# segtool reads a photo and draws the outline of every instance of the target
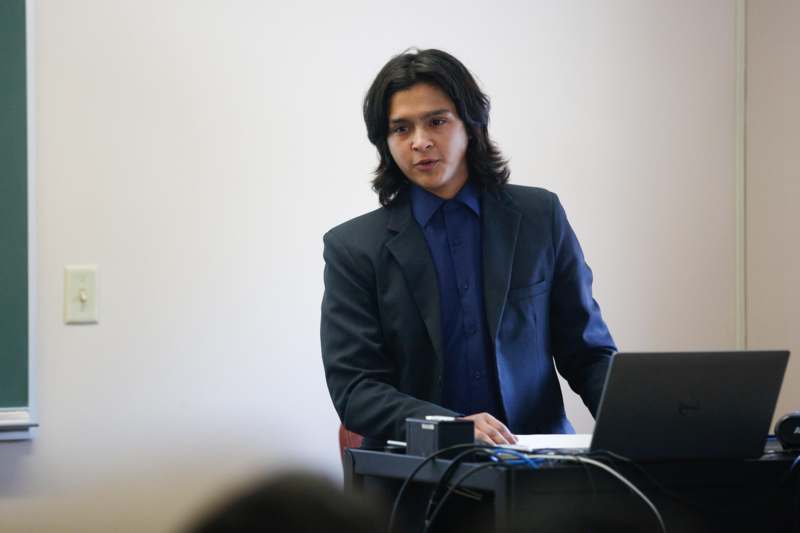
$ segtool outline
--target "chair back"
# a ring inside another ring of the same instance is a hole
[[[363,436],[350,431],[342,425],[340,423],[339,434],[340,455],[343,461],[344,457],[344,452],[346,448],[359,448],[362,444],[363,440]]]

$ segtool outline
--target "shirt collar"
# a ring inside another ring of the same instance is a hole
[[[447,201],[412,183],[410,196],[412,213],[420,226],[424,227],[429,223],[431,218],[440,207]],[[465,205],[471,209],[476,215],[480,217],[480,200],[476,189],[472,182],[468,180],[451,202],[456,201]]]

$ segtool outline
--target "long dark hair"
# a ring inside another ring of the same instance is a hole
[[[489,99],[480,89],[473,77],[464,65],[452,55],[437,49],[408,50],[394,57],[381,69],[365,96],[363,110],[369,140],[377,148],[380,158],[372,184],[373,188],[378,194],[381,205],[387,206],[391,204],[408,181],[391,156],[387,141],[388,129],[388,107],[392,95],[421,82],[430,83],[440,88],[453,102],[460,118],[464,124],[469,139],[466,156],[470,179],[487,189],[494,189],[508,181],[509,173],[506,161],[488,134],[490,104]]]

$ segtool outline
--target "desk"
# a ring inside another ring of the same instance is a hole
[[[600,470],[567,463],[552,463],[536,470],[505,466],[482,469],[462,484],[482,496],[480,502],[464,498],[453,502],[449,513],[436,521],[433,531],[487,531],[478,524],[485,522],[497,532],[586,532],[659,531],[658,522],[649,507],[618,480]],[[798,479],[786,476],[796,455],[772,450],[759,459],[735,461],[693,461],[640,463],[639,467],[622,462],[604,459],[646,494],[662,514],[668,532],[754,532],[767,531],[790,532],[800,514],[797,504]],[[345,490],[383,494],[390,505],[402,482],[424,458],[397,453],[352,449],[345,451]],[[401,504],[399,531],[420,531],[425,505],[431,490],[451,461],[436,459],[418,472]],[[480,463],[465,463],[460,466],[453,479],[477,467]]]

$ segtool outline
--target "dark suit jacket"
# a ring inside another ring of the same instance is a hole
[[[442,333],[436,272],[425,238],[411,211],[405,190],[390,207],[378,209],[333,228],[324,236],[325,284],[321,318],[321,346],[327,381],[336,411],[347,428],[375,440],[405,438],[405,418],[432,415],[464,416],[440,406],[443,363]],[[574,432],[565,414],[555,366],[595,415],[609,361],[616,348],[591,293],[592,275],[556,195],[543,189],[508,185],[495,192],[481,193],[484,291],[486,319],[494,343],[500,391],[510,431],[521,434]]]

